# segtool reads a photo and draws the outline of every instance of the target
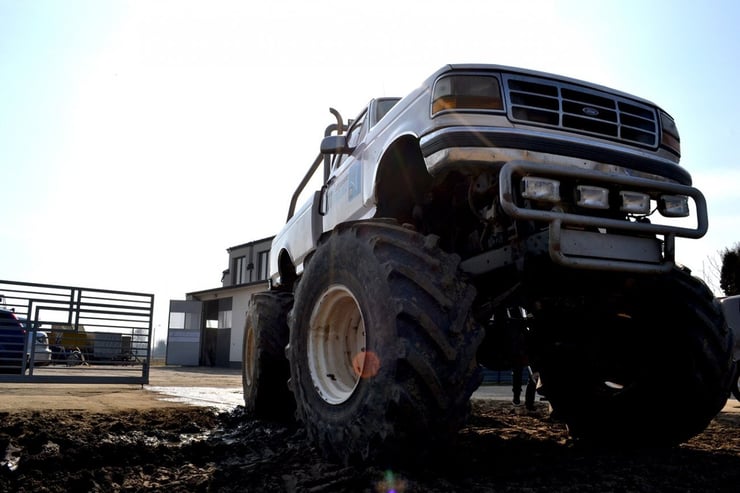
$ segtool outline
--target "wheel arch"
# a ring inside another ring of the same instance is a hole
[[[292,291],[294,285],[298,276],[296,267],[287,249],[282,249],[279,254],[277,263],[280,282],[280,287],[287,290]]]
[[[411,222],[413,209],[415,205],[423,203],[432,183],[432,178],[427,169],[417,137],[410,135],[403,135],[394,141],[385,151],[379,162],[374,181],[374,193],[377,206],[375,216],[377,218],[384,217],[395,218],[402,222]]]

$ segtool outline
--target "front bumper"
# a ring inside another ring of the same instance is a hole
[[[514,219],[549,223],[548,251],[551,258],[557,264],[572,267],[643,272],[662,272],[673,268],[675,237],[700,238],[708,231],[708,218],[706,200],[699,190],[689,186],[638,177],[608,173],[592,170],[519,161],[513,161],[502,167],[499,177],[499,189],[501,205],[504,211]],[[549,210],[531,209],[519,203],[514,188],[515,178],[532,175],[615,185],[626,189],[656,193],[688,196],[693,202],[696,215],[696,225],[692,227],[632,221]]]

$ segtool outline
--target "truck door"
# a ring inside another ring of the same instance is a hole
[[[363,199],[362,194],[362,158],[365,147],[363,139],[367,131],[367,118],[368,112],[367,107],[352,124],[347,133],[347,146],[350,150],[348,154],[335,156],[329,178],[323,192],[323,231],[332,230],[337,223],[359,218],[362,214]]]

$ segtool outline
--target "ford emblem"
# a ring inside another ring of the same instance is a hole
[[[582,112],[586,115],[591,117],[595,117],[599,115],[599,113],[598,109],[591,107],[586,106],[582,108]]]

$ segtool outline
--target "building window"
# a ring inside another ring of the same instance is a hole
[[[268,279],[269,275],[269,250],[265,250],[258,253],[258,275],[257,280],[264,280]]]
[[[223,310],[219,312],[218,317],[218,329],[227,329],[232,327],[232,310]]]
[[[200,329],[194,324],[198,319],[193,313],[183,312],[170,312],[169,325],[169,329],[177,329],[196,330]]]
[[[247,266],[246,257],[242,256],[238,257],[234,260],[234,285],[237,285],[245,283],[249,281],[247,274]]]
[[[185,329],[185,313],[181,312],[171,312],[169,322],[169,329]]]

